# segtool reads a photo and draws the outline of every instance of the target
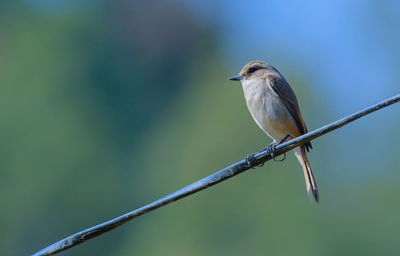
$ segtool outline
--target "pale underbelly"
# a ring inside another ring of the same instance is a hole
[[[284,138],[288,134],[292,137],[297,137],[299,134],[294,120],[289,112],[286,108],[284,104],[280,102],[280,100],[274,97],[268,97],[263,101],[256,101],[248,102],[248,107],[251,114],[253,118],[256,122],[259,127],[270,137],[276,142],[278,142]]]

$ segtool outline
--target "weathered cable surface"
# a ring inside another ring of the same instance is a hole
[[[63,251],[109,231],[131,220],[156,209],[185,197],[214,185],[250,169],[246,162],[246,158],[219,171],[193,183],[142,207],[108,221],[81,231],[59,241],[33,254],[34,256],[45,255],[51,255]],[[277,146],[274,155],[276,157],[308,141],[310,141],[345,125],[366,115],[395,103],[400,101],[400,93],[392,97],[338,120],[313,131],[281,144]],[[258,165],[272,159],[271,153],[266,150],[262,150],[254,155],[255,159],[253,164]]]

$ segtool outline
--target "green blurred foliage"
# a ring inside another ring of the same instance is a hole
[[[7,1],[0,4],[0,105],[2,110],[0,114],[0,200],[2,207],[0,214],[0,255],[26,255],[75,232],[132,210],[209,174],[268,144],[269,140],[257,127],[247,112],[240,87],[225,80],[230,74],[215,47],[217,37],[211,29],[195,20],[184,7],[163,1],[150,4],[121,1],[100,2],[96,8],[83,7],[41,11],[26,2]],[[283,163],[270,162],[264,167],[241,175],[219,185],[142,217],[107,234],[67,251],[64,255],[331,255],[399,254],[397,239],[400,228],[398,217],[400,210],[396,196],[400,191],[395,180],[383,179],[354,182],[340,176],[333,181],[335,168],[370,168],[371,161],[340,162],[334,152],[340,151],[340,145],[334,144],[337,134],[321,138],[310,157],[321,189],[321,205],[317,207],[308,202],[300,169],[292,155]],[[295,85],[306,120],[314,117],[309,128],[314,128],[327,119],[314,106],[323,102],[314,103],[304,98],[319,100],[306,88],[307,81],[296,73],[286,74]],[[388,134],[395,134],[394,126],[388,126]],[[385,163],[387,169],[393,168],[394,161]]]

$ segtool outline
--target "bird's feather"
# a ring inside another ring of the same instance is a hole
[[[268,79],[272,88],[284,104],[287,109],[295,121],[297,127],[300,133],[303,134],[307,133],[307,129],[304,121],[301,115],[296,96],[295,95],[292,89],[286,80],[282,76],[270,75]],[[311,142],[307,142],[305,145],[307,152],[312,148]]]

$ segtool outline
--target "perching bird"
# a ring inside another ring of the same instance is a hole
[[[307,133],[307,129],[301,114],[295,94],[290,86],[283,76],[271,65],[265,62],[256,60],[250,62],[243,67],[238,76],[231,77],[229,80],[240,81],[243,89],[246,102],[250,113],[257,124],[267,135],[273,139],[273,145],[275,145],[287,136],[291,139],[301,135]],[[303,168],[306,186],[309,196],[314,199],[317,204],[319,200],[318,189],[308,160],[306,154],[313,146],[308,142],[294,149],[294,153]]]

